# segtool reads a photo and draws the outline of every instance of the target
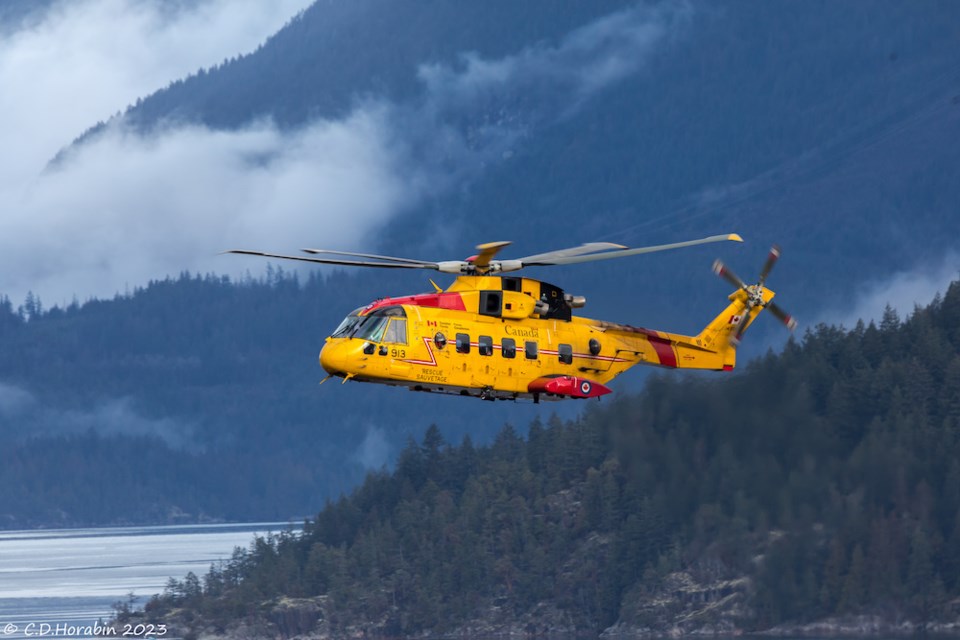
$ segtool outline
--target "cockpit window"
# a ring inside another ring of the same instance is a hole
[[[362,319],[359,315],[359,313],[363,308],[358,308],[349,314],[340,324],[334,332],[331,337],[336,338],[349,337],[354,330],[360,323]]]
[[[406,331],[406,318],[393,317],[390,321],[384,337],[384,342],[390,343],[407,344]]]
[[[364,308],[359,308],[350,313],[340,324],[330,337],[336,338],[358,338],[380,343],[387,321],[391,317],[406,318],[406,313],[402,306],[387,306],[375,310],[365,316],[360,315]],[[406,331],[404,325],[401,330],[399,326],[397,331],[401,331],[400,339],[387,341],[406,343]]]
[[[350,337],[357,338],[377,343],[380,342],[389,319],[387,316],[368,315],[363,318],[362,321]]]
[[[387,306],[375,310],[370,313],[370,315],[375,316],[402,317],[406,317],[406,313],[402,306]]]

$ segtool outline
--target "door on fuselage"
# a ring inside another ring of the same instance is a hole
[[[498,342],[493,337],[500,325],[494,319],[481,317],[477,321],[475,328],[477,335],[471,338],[476,346],[476,356],[470,359],[471,374],[471,385],[478,388],[495,387],[499,373],[501,355]],[[499,305],[502,301],[501,291],[483,293],[497,293],[496,299],[499,313]]]
[[[383,336],[383,342],[379,347],[381,351],[386,350],[386,354],[390,359],[390,372],[396,375],[405,376],[409,374],[412,365],[405,361],[408,357],[409,346],[407,334],[407,318],[396,316],[390,319]]]

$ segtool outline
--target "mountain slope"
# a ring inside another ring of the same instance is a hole
[[[739,231],[750,241],[746,262],[760,260],[770,242],[780,242],[797,258],[785,281],[804,308],[842,305],[845,296],[809,284],[843,271],[855,284],[914,267],[920,255],[939,255],[954,248],[956,188],[952,170],[960,161],[954,145],[945,144],[960,125],[959,53],[953,45],[958,7],[949,2],[871,4],[818,2],[783,5],[730,2],[720,6],[697,3],[663,23],[667,35],[644,55],[646,62],[579,104],[570,93],[540,92],[536,79],[493,86],[481,105],[457,105],[429,126],[451,128],[466,140],[495,123],[521,119],[523,135],[500,157],[482,157],[484,169],[455,176],[451,186],[370,238],[375,249],[448,255],[452,249],[505,233],[533,251],[585,240],[605,239],[640,244],[704,232]],[[411,7],[370,0],[358,3],[318,2],[255,53],[153,95],[125,116],[142,127],[177,118],[229,129],[268,116],[285,126],[298,126],[317,118],[340,118],[363,101],[384,102],[415,110],[424,108],[437,88],[424,77],[425,68],[446,69],[449,92],[470,76],[462,55],[469,52],[493,65],[558,45],[576,29],[638,6],[630,2],[602,5],[539,3],[494,3],[475,14],[447,4]],[[628,272],[622,285],[660,295],[684,283],[696,296],[681,312],[650,323],[677,320],[714,290],[702,282],[709,255],[698,261],[690,255],[645,264],[642,279]],[[574,285],[589,281],[602,299],[612,299],[617,289],[604,283],[625,278],[621,268],[601,265],[571,274]]]
[[[219,128],[237,127],[267,116],[286,126],[299,126],[319,116],[330,118],[341,117],[365,96],[399,102],[416,95],[422,86],[417,78],[417,66],[436,61],[451,62],[462,52],[476,52],[485,57],[499,58],[540,40],[555,40],[574,28],[630,3],[622,2],[599,6],[568,2],[558,10],[556,3],[537,0],[520,4],[498,0],[476,7],[444,2],[422,5],[400,5],[379,0],[317,1],[255,52],[230,61],[199,76],[190,77],[152,95],[126,114],[136,123],[146,127],[168,118],[183,119]]]

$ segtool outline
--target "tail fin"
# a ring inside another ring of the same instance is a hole
[[[740,288],[729,296],[730,304],[698,334],[694,336],[682,335],[608,323],[598,323],[603,330],[616,332],[622,341],[633,341],[633,347],[626,350],[635,352],[641,362],[676,368],[711,370],[732,370],[736,364],[737,332],[741,334],[748,328],[764,308],[773,308],[771,301],[775,293],[758,284],[746,291]]]
[[[734,367],[736,359],[736,348],[742,335],[763,309],[767,309],[792,331],[797,324],[791,315],[772,302],[775,293],[763,285],[780,255],[780,249],[775,244],[771,249],[755,285],[748,285],[720,260],[714,262],[714,272],[730,284],[737,288],[729,297],[731,304],[696,336],[673,340],[678,355],[686,367],[730,370]]]
[[[741,290],[737,290],[729,296],[731,303],[702,330],[694,339],[694,344],[701,348],[717,353],[722,359],[722,366],[724,370],[732,369],[736,362],[736,341],[734,337],[734,333],[741,322],[745,322],[743,330],[749,327],[763,309],[762,305],[756,305],[748,311],[747,294]],[[768,289],[763,288],[762,295],[766,302],[773,297],[774,293]],[[749,314],[745,321],[744,314]]]

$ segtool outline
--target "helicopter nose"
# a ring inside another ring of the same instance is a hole
[[[342,345],[328,342],[321,350],[319,357],[320,363],[323,369],[331,375],[346,374],[346,359]]]

